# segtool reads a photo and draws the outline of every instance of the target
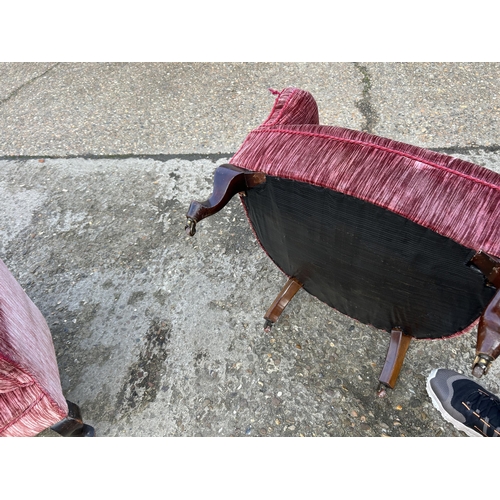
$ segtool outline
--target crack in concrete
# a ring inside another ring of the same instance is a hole
[[[95,154],[59,155],[46,154],[42,153],[36,156],[30,155],[6,155],[0,156],[0,161],[22,161],[46,159],[62,160],[83,159],[96,160],[109,159],[116,160],[139,159],[151,159],[157,161],[182,160],[193,161],[205,159],[215,161],[222,159],[228,159],[234,156],[235,152],[221,153],[207,153],[151,154],[103,154],[99,155]]]
[[[485,146],[478,145],[464,146],[437,147],[427,148],[428,149],[437,152],[450,155],[457,154],[464,154],[464,155],[481,152],[490,153],[495,153],[500,151],[500,145],[496,144]]]
[[[0,161],[15,161],[50,160],[73,160],[77,159],[96,160],[119,160],[136,159],[141,160],[150,159],[155,161],[164,162],[172,160],[184,160],[188,161],[205,160],[211,160],[215,162],[221,159],[230,159],[235,153],[220,153],[208,154],[202,153],[180,154],[125,154],[95,155],[91,154],[71,155],[48,155],[42,154],[35,156],[24,155],[0,156]],[[475,145],[463,146],[458,145],[452,146],[441,146],[423,147],[426,149],[440,153],[451,155],[456,154],[469,154],[481,152],[490,153],[495,153],[500,151],[500,144],[484,145]]]
[[[14,97],[24,88],[29,85],[33,83],[40,78],[44,76],[53,69],[61,63],[57,62],[45,70],[45,71],[38,75],[25,82],[17,88],[11,92],[8,96],[2,99],[0,99],[0,104],[4,104]]]
[[[373,133],[376,125],[378,122],[378,115],[374,109],[371,100],[371,94],[370,94],[372,86],[370,73],[367,67],[355,62],[354,65],[357,70],[362,74],[362,81],[363,87],[361,100],[355,102],[355,105],[361,113],[365,120],[365,123],[362,129],[364,132]]]

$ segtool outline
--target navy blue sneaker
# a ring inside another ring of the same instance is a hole
[[[500,399],[495,395],[482,387],[472,380],[453,371],[445,369],[434,369],[428,377],[426,387],[435,408],[439,410],[443,417],[457,429],[473,437],[500,437]]]

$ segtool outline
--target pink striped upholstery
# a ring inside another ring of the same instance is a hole
[[[28,297],[0,259],[0,436],[33,436],[66,417],[68,412],[67,404],[62,392],[58,369],[51,334],[45,320],[40,312]]]
[[[296,180],[328,188],[361,199],[390,210],[474,250],[481,250],[500,258],[500,175],[477,165],[445,155],[365,133],[336,127],[319,125],[318,112],[315,100],[308,92],[294,88],[286,88],[278,95],[270,115],[264,123],[248,135],[241,147],[229,162],[233,165],[283,178]]]

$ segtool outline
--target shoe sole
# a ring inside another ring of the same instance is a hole
[[[440,412],[442,416],[446,421],[450,423],[458,430],[463,432],[471,437],[484,437],[483,435],[466,426],[452,417],[444,408],[436,395],[433,390],[430,383],[437,373],[438,369],[434,369],[430,374],[427,379],[426,388],[429,395],[432,401],[434,407]]]

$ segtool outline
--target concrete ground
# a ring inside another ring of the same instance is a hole
[[[294,86],[309,90],[318,101],[321,123],[362,130],[457,156],[500,172],[500,64],[482,63],[244,63],[113,63],[0,63],[0,256],[44,314],[52,332],[65,396],[81,406],[85,420],[102,436],[462,436],[433,409],[424,386],[430,369],[445,366],[468,374],[474,357],[475,331],[447,341],[418,341],[411,344],[397,387],[384,398],[377,397],[378,378],[388,348],[388,335],[340,314],[301,290],[270,334],[264,333],[262,316],[284,283],[284,277],[257,245],[237,198],[218,214],[202,222],[194,239],[184,234],[185,213],[192,198],[203,200],[210,194],[215,166],[226,162],[251,130],[267,117],[274,99],[267,89]],[[495,364],[482,383],[492,391],[500,393],[500,364]],[[40,436],[54,436],[49,429]]]

